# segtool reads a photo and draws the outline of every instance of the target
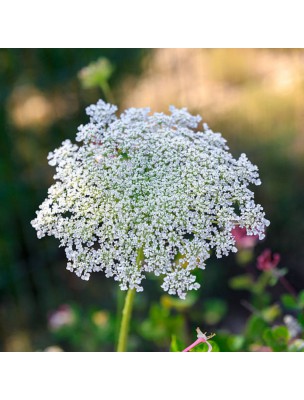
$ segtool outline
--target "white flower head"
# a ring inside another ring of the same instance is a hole
[[[76,139],[84,142],[80,147],[67,140],[48,157],[50,165],[56,166],[55,184],[49,188],[48,197],[42,204],[32,224],[40,238],[46,235],[52,235],[59,239],[69,261],[66,268],[87,281],[92,272],[100,271],[120,282],[121,289],[135,288],[141,292],[143,279],[148,272],[165,278],[161,288],[184,299],[187,291],[200,288],[192,271],[197,268],[205,268],[205,263],[213,249],[217,257],[237,251],[231,230],[236,226],[245,227],[248,234],[264,237],[265,226],[269,224],[260,205],[254,203],[254,193],[248,188],[249,184],[260,185],[257,167],[251,164],[243,153],[237,161],[231,155],[221,134],[215,133],[205,124],[202,131],[197,130],[201,117],[190,115],[185,108],[180,110],[170,106],[171,116],[160,113],[151,114],[148,108],[127,110],[118,118],[115,114],[117,108],[100,100],[86,109],[91,121],[79,127]]]

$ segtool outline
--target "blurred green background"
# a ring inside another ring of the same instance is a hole
[[[190,112],[199,113],[214,131],[220,131],[226,139],[234,157],[245,151],[251,161],[259,166],[262,185],[255,190],[257,201],[262,204],[271,223],[265,240],[258,244],[246,267],[255,274],[255,257],[266,247],[281,254],[281,266],[288,269],[287,278],[297,291],[304,289],[304,106],[304,50],[298,49],[1,49],[0,54],[0,175],[1,179],[0,196],[1,202],[0,225],[0,347],[2,351],[31,351],[60,348],[66,351],[112,351],[115,346],[123,297],[115,282],[104,277],[102,273],[95,274],[89,282],[84,282],[66,270],[64,253],[54,238],[37,239],[35,230],[29,225],[53,180],[54,169],[47,164],[46,155],[68,137],[74,141],[78,125],[87,121],[84,108],[102,98],[118,105],[121,112],[126,107],[151,107],[152,111],[167,111],[170,104],[188,108]],[[132,333],[130,337],[130,349],[140,351],[168,351],[172,337],[180,337],[187,342],[194,339],[193,333],[197,325],[204,330],[225,330],[237,334],[243,330],[250,311],[241,303],[250,297],[248,292],[232,290],[229,280],[243,271],[239,261],[233,255],[221,260],[211,258],[205,271],[199,272],[200,290],[183,303],[164,295],[157,279],[145,280],[145,291],[136,296]],[[281,293],[282,287],[273,290]]]

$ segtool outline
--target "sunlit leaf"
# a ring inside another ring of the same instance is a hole
[[[281,315],[281,310],[279,306],[280,305],[275,304],[263,310],[262,313],[263,318],[268,322],[273,322],[277,317]]]
[[[239,335],[232,335],[228,338],[228,342],[230,350],[231,351],[240,351],[242,347],[244,344],[245,340],[243,336]]]
[[[173,352],[182,352],[183,350],[186,346],[178,339],[177,339],[176,335],[172,335],[171,343],[170,347],[170,351]]]
[[[101,58],[96,61],[90,64],[86,67],[81,70],[79,74],[79,77],[84,88],[89,88],[99,86],[103,86],[109,80],[112,75],[114,70],[113,66],[107,58]]]

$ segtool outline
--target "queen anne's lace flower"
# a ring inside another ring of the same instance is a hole
[[[203,268],[213,248],[217,257],[236,251],[235,239],[231,232],[235,226],[245,227],[248,235],[258,235],[261,240],[268,222],[264,217],[263,207],[253,201],[254,193],[247,188],[249,184],[260,185],[257,167],[251,164],[244,153],[237,161],[229,152],[225,141],[219,133],[214,133],[205,123],[202,131],[196,131],[202,117],[190,115],[187,110],[170,107],[171,115],[156,113],[151,116],[148,108],[126,110],[118,119],[115,114],[117,108],[100,100],[97,104],[86,108],[91,122],[79,128],[76,139],[84,142],[80,147],[67,140],[48,156],[49,164],[56,167],[55,183],[48,191],[48,197],[42,204],[32,224],[40,238],[48,234],[59,239],[69,261],[66,268],[88,281],[91,272],[104,271],[107,277],[111,277],[120,282],[121,289],[134,288],[138,291],[142,290],[141,281],[149,271],[164,277],[162,288],[170,294],[177,294],[183,299],[188,290],[198,289],[199,285],[191,272],[196,268]]]

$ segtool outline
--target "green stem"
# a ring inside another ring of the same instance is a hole
[[[114,103],[112,92],[108,83],[108,82],[104,81],[100,86],[102,90],[105,97],[106,102]]]
[[[122,318],[119,335],[117,350],[119,352],[126,352],[128,334],[130,321],[132,310],[135,293],[136,290],[134,288],[128,290],[125,300],[124,306],[122,314]],[[136,265],[139,270],[143,264],[144,258],[144,248],[142,247],[137,250]]]
[[[136,289],[129,289],[126,296],[125,301],[125,302],[122,314],[122,319],[119,336],[117,351],[120,352],[125,352],[126,350],[127,342],[129,327],[130,320],[135,293]]]
[[[116,290],[116,296],[117,306],[116,310],[115,329],[115,343],[118,343],[119,334],[120,330],[121,321],[121,317],[124,304],[125,294],[119,287]]]

